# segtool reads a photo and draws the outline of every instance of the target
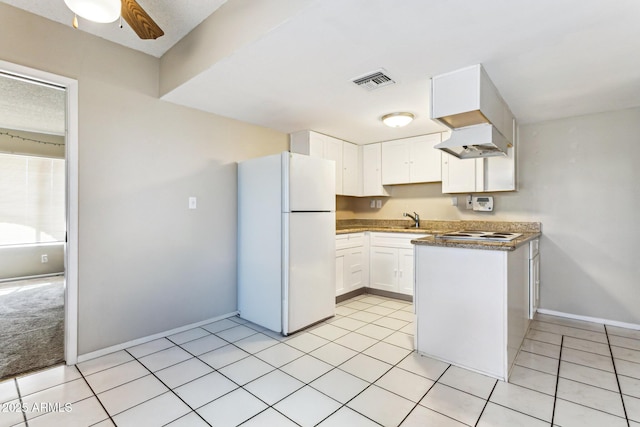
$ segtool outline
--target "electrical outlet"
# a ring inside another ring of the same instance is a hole
[[[188,202],[189,209],[197,209],[197,198],[192,196],[193,197],[189,197]]]
[[[457,196],[453,196],[452,198],[451,196],[451,202],[452,206],[458,206],[458,200]]]
[[[370,202],[370,208],[375,208],[375,200],[372,199]]]
[[[42,254],[41,257],[41,263],[48,263],[48,255],[46,254]]]
[[[382,206],[382,201],[380,200],[376,200],[376,208],[380,209]]]

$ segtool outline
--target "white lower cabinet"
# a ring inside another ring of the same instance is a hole
[[[384,247],[370,247],[370,287],[377,289],[389,291],[397,291],[398,276],[398,253],[397,249]]]
[[[413,249],[402,249],[386,247],[372,247],[370,250],[370,287],[382,290],[409,295],[413,295],[413,277],[414,263]]]
[[[408,295],[413,295],[414,291],[414,263],[413,246],[410,242],[414,239],[425,236],[422,235],[399,233],[371,233],[370,238],[370,274],[369,287],[376,289]]]
[[[365,233],[350,233],[336,236],[336,296],[342,295],[366,286],[368,282],[368,257],[366,239]]]
[[[425,236],[419,234],[376,232],[361,232],[336,235],[336,297],[355,290],[365,287],[406,295],[414,295],[414,254],[411,240]]]

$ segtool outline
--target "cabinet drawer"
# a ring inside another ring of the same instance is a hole
[[[420,234],[398,233],[377,233],[375,232],[370,234],[370,246],[377,246],[397,248],[412,248],[413,246],[410,242],[415,239],[427,236]]]
[[[341,249],[350,248],[361,246],[365,245],[364,244],[365,232],[359,233],[352,233],[346,234],[336,235],[336,248],[337,250]]]
[[[539,254],[539,239],[535,239],[530,242],[530,254],[529,258],[532,259]]]

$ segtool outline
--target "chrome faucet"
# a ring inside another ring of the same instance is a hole
[[[415,227],[418,228],[419,228],[420,224],[420,220],[419,216],[416,212],[412,213],[415,215],[412,215],[408,213],[404,212],[403,215],[405,217],[409,217],[415,221]]]

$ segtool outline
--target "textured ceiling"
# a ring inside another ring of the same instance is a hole
[[[167,100],[286,132],[310,129],[358,143],[368,143],[434,132],[441,128],[430,119],[429,77],[481,63],[521,124],[640,106],[640,0],[617,0],[613,3],[600,0],[547,0],[525,1],[499,0],[310,0],[307,7],[254,42],[240,47],[229,57],[219,61],[197,76],[164,96]],[[353,84],[351,79],[383,67],[397,84],[369,92]],[[415,113],[416,120],[404,128],[390,129],[381,124],[380,117],[395,110]]]
[[[640,106],[640,0],[539,0],[533,1],[481,0],[227,0],[137,0],[168,34],[155,41],[140,41],[127,26],[80,23],[80,29],[158,57],[224,3],[228,3],[213,18],[223,16],[233,28],[224,32],[224,45],[234,47],[214,61],[206,62],[220,40],[194,39],[186,46],[209,46],[201,51],[204,57],[192,58],[188,47],[178,53],[190,63],[207,63],[206,67],[161,97],[165,100],[285,132],[311,129],[361,144],[431,133],[443,128],[430,120],[429,77],[475,64],[482,64],[521,124]],[[62,0],[0,0],[69,26],[72,16]],[[352,84],[351,79],[380,68],[384,68],[398,84],[369,92]],[[264,14],[256,13],[251,1],[280,10],[289,8],[290,14],[245,44],[243,36],[264,24]],[[417,119],[405,128],[391,129],[381,125],[380,116],[393,111],[411,111]],[[230,13],[246,14],[248,19],[237,16],[228,17]]]

